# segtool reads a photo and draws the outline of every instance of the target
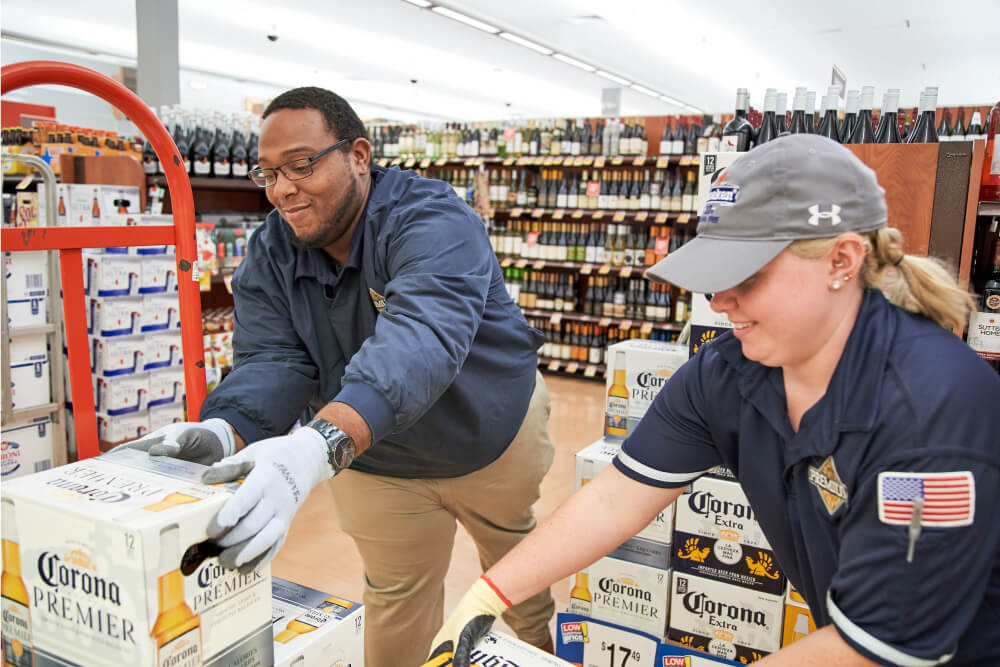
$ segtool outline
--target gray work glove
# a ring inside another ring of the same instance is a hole
[[[212,418],[201,422],[178,422],[169,424],[139,439],[124,444],[119,447],[143,450],[152,456],[166,456],[204,465],[210,465],[235,453],[235,436],[232,428],[224,419]]]

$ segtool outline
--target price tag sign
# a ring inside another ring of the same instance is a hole
[[[571,362],[567,365],[566,370],[566,372],[571,373],[576,373],[578,366],[577,362]]]
[[[581,275],[588,275],[591,273],[592,269],[592,265],[590,264],[584,264],[580,269],[580,271],[579,271]]]
[[[517,166],[527,166],[530,162],[531,161],[527,158],[525,157],[521,157],[517,159]]]
[[[605,159],[602,155],[601,157],[596,157],[594,160],[594,164],[593,162],[595,168],[603,168],[605,165]]]
[[[588,365],[585,369],[583,373],[585,377],[591,378],[595,377],[598,369],[595,365]]]
[[[416,160],[413,158],[408,158],[404,164],[404,167],[408,169],[413,167],[416,163]]]
[[[653,324],[645,321],[640,328],[640,332],[647,335],[651,333],[653,329]]]
[[[610,273],[611,267],[607,265],[602,265],[598,270],[598,274],[601,275],[607,275]]]
[[[520,208],[513,208],[510,213],[510,217],[515,218],[520,217],[524,211]]]
[[[632,274],[632,267],[623,267],[620,271],[620,276],[623,278],[629,278]]]
[[[602,219],[604,215],[602,211],[594,211],[592,215],[593,220],[598,220]]]
[[[550,318],[550,324],[557,326],[561,323],[562,315],[559,313],[554,313]]]
[[[686,214],[682,214],[678,216],[678,222],[684,224],[682,223],[687,223],[690,219],[690,215]]]
[[[630,320],[625,320],[620,323],[619,327],[622,331],[626,331],[630,330],[634,323]]]
[[[690,166],[697,163],[696,158],[692,158],[692,156],[683,156],[679,161],[680,166]]]
[[[514,165],[517,160],[515,159],[517,158],[509,157],[503,160],[503,166],[510,166]]]
[[[561,209],[558,209],[553,212],[552,217],[555,220],[560,220],[564,217],[565,211]]]
[[[429,167],[431,163],[430,159],[425,158],[421,160],[420,164],[420,168],[425,169]]]
[[[611,163],[612,166],[620,166],[623,164],[624,160],[622,157],[618,156],[612,158]]]
[[[636,667],[653,664],[657,647],[652,639],[599,623],[589,623],[589,642],[584,644],[582,667]]]
[[[640,167],[644,165],[645,163],[645,157],[640,156],[634,159],[632,164],[636,167]]]
[[[441,157],[436,160],[434,164],[439,167],[444,166],[447,164],[448,160],[446,157]]]
[[[509,258],[505,258],[507,259],[503,259],[500,263],[501,268],[507,268],[511,266],[512,262]]]
[[[545,211],[545,210],[541,208],[537,208],[532,210],[531,216],[534,218],[540,218],[544,215]]]
[[[515,264],[515,268],[525,268],[527,265],[527,261],[523,259],[519,259],[521,260],[517,260]]]
[[[611,323],[611,319],[607,317],[602,317],[599,322],[599,326],[604,327],[608,327]]]
[[[615,222],[621,222],[625,220],[625,211],[616,211],[613,216],[612,221]]]
[[[395,157],[390,164],[391,166],[395,166],[400,164],[402,162],[402,158],[398,157]]]
[[[585,211],[577,209],[572,212],[571,217],[571,218],[575,219],[579,219],[583,217]]]
[[[656,213],[654,220],[657,224],[662,224],[666,222],[668,218],[668,214],[664,212]]]
[[[643,222],[647,219],[648,215],[648,213],[644,211],[640,211],[642,212],[637,212],[635,216],[635,220],[638,222]]]
[[[662,155],[657,158],[656,163],[656,168],[659,169],[666,168],[669,163],[669,156]]]
[[[543,269],[545,265],[545,261],[536,261],[533,265],[534,270],[539,270]]]
[[[561,157],[556,157],[552,159],[551,164],[555,166],[559,166],[563,164],[563,158]]]
[[[554,372],[559,370],[560,366],[560,362],[558,361],[550,361],[547,367],[549,371],[550,371]]]

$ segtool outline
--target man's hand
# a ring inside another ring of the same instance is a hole
[[[141,438],[119,446],[145,451],[152,456],[166,456],[205,465],[210,465],[235,453],[235,436],[232,428],[225,420],[213,418],[200,422],[181,422],[168,424]]]
[[[453,652],[452,664],[456,667],[470,667],[471,653],[477,643],[488,633],[497,617],[510,608],[511,604],[484,574],[467,592],[431,642],[433,648],[428,660],[432,659],[444,652]]]
[[[218,512],[208,526],[209,537],[225,550],[218,556],[222,567],[248,572],[270,561],[284,543],[293,517],[315,485],[334,475],[328,460],[326,441],[315,429],[304,427],[289,435],[262,440],[217,463],[203,473],[202,482],[208,484],[231,482],[245,476],[244,481]]]

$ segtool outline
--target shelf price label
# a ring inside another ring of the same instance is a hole
[[[538,261],[537,261],[532,265],[535,270],[539,270],[543,269],[545,265],[545,261],[541,260],[540,260]]]
[[[398,157],[396,157],[391,161],[390,166],[394,166],[398,165],[402,162],[402,158]]]
[[[598,369],[595,365],[591,364],[585,367],[583,375],[586,377],[591,378],[595,377]]]
[[[668,214],[664,212],[656,213],[654,220],[657,224],[661,224],[666,223],[668,218]]]
[[[571,214],[571,218],[575,219],[579,219],[583,217],[585,211],[578,209],[574,210]]]
[[[612,218],[612,222],[621,222],[625,220],[626,213],[620,210],[615,212]]]
[[[584,264],[580,269],[579,273],[582,275],[588,275],[591,273],[592,269],[593,268],[591,264]]]
[[[635,216],[635,220],[638,222],[644,222],[648,217],[648,212],[644,211],[640,211],[642,212],[637,212]]]
[[[501,268],[507,268],[511,266],[512,262],[512,260],[508,258],[504,258],[500,263]]]
[[[603,168],[605,165],[605,158],[602,156],[598,157],[596,157],[593,164],[595,168]]]
[[[444,157],[439,157],[434,163],[434,165],[439,167],[444,166],[448,163],[448,158]]]
[[[620,166],[623,164],[624,160],[621,156],[616,156],[611,159],[610,165],[615,166]]]
[[[425,158],[421,160],[420,164],[420,168],[425,169],[429,167],[431,163],[430,159],[426,158]]]
[[[662,155],[657,158],[656,163],[656,168],[659,169],[665,168],[668,166],[670,158],[666,155]]]
[[[609,327],[612,322],[611,318],[606,317],[602,317],[599,321],[599,326],[604,327]]]
[[[590,157],[584,157],[579,160],[581,166],[587,166],[591,165],[594,161],[594,159]]]
[[[620,276],[623,278],[629,278],[632,274],[632,267],[625,266],[620,269]]]
[[[678,216],[677,221],[682,224],[687,223],[690,219],[690,215],[688,214],[682,214]]]
[[[566,371],[566,372],[571,373],[576,373],[578,366],[577,362],[571,362],[567,364]]]
[[[548,370],[554,372],[559,370],[560,366],[560,361],[553,360],[549,362],[548,367],[547,365]]]
[[[679,163],[680,166],[690,166],[691,164],[691,157],[687,155],[683,155],[685,156],[681,156]]]
[[[404,167],[408,169],[413,167],[416,163],[416,160],[413,158],[408,158],[404,164]]]
[[[633,324],[632,320],[624,320],[619,324],[619,328],[623,331],[628,331],[632,328]]]
[[[503,166],[513,166],[515,163],[517,159],[513,157],[508,157],[503,160]]]
[[[602,219],[604,215],[602,211],[593,211],[592,216],[593,220],[598,220]]]
[[[522,259],[515,261],[515,268],[525,268],[527,265],[527,260],[523,259]]]
[[[645,163],[645,157],[641,156],[640,157],[636,157],[633,161],[633,166],[638,167],[642,167]]]
[[[552,218],[555,220],[560,220],[564,217],[565,211],[562,209],[557,209],[552,213]]]
[[[545,209],[539,208],[537,208],[532,210],[531,215],[534,218],[542,218],[545,212]]]
[[[550,324],[556,326],[560,324],[562,319],[562,313],[556,313],[551,315],[550,320]]]
[[[648,322],[644,322],[640,328],[640,333],[647,335],[651,333],[653,329],[652,323]]]
[[[513,208],[510,213],[510,217],[515,218],[520,217],[524,211],[520,208]]]
[[[610,273],[611,267],[607,265],[602,265],[598,270],[598,274],[601,275],[607,275]]]
[[[657,648],[655,643],[652,639],[599,623],[590,623],[589,628],[589,641],[584,644],[583,659],[583,667],[639,667],[645,665],[652,665]]]

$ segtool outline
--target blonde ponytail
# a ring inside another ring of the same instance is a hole
[[[946,329],[963,329],[967,323],[970,310],[974,309],[974,298],[959,286],[952,274],[941,261],[934,258],[904,254],[902,247],[902,235],[896,228],[885,227],[863,234],[866,255],[860,278],[865,287],[880,288],[891,303],[933,320]],[[788,249],[794,254],[805,259],[818,259],[832,252],[837,237],[792,242]]]

